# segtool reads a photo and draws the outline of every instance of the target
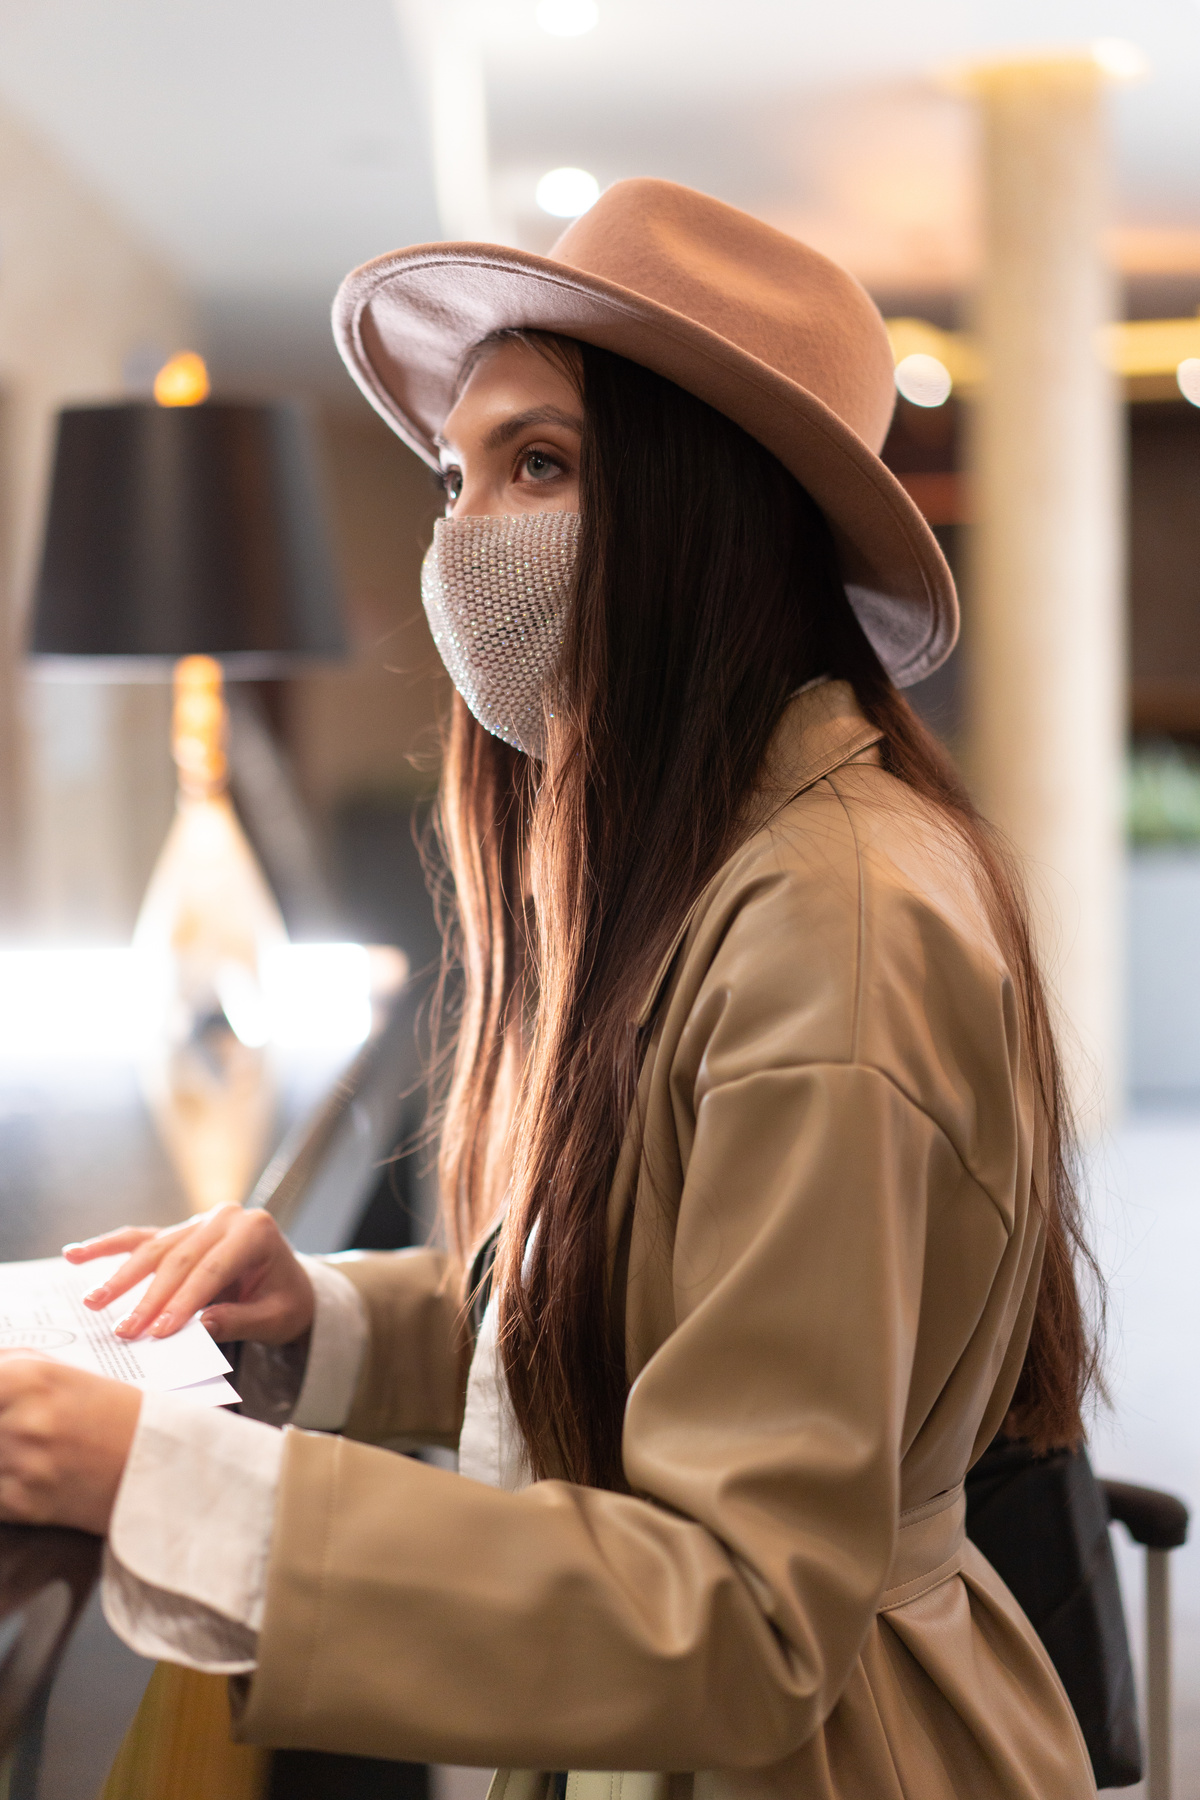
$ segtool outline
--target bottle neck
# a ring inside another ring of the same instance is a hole
[[[228,781],[228,713],[223,690],[223,678],[220,666],[211,656],[189,656],[177,662],[174,673],[174,701],[172,747],[181,799],[212,799],[225,792]]]

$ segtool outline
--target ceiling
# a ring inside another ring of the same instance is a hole
[[[976,249],[971,112],[936,77],[951,64],[997,51],[1116,37],[1136,43],[1151,64],[1147,80],[1113,92],[1115,257],[1129,275],[1191,310],[1200,299],[1200,6],[1195,0],[908,0],[843,0],[839,6],[788,0],[600,0],[600,26],[582,38],[553,39],[537,28],[534,0],[0,0],[0,100],[33,127],[171,262],[202,304],[215,355],[233,369],[270,368],[289,380],[336,379],[325,323],[333,287],[349,266],[394,245],[439,236],[424,76],[404,7],[457,8],[482,49],[488,119],[492,215],[498,237],[546,248],[559,228],[535,209],[536,177],[561,162],[589,167],[603,183],[630,174],[661,174],[705,188],[800,233],[849,262],[882,297],[927,296],[929,311],[948,306],[970,281]]]

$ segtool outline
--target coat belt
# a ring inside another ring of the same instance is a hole
[[[961,1484],[900,1515],[898,1537],[884,1591],[877,1605],[880,1613],[905,1605],[944,1582],[960,1570],[964,1555],[966,1506],[964,1490]]]
[[[881,1614],[905,1605],[950,1579],[961,1567],[964,1555],[966,1504],[962,1484],[900,1514],[898,1535],[886,1586],[876,1608]],[[567,1778],[566,1800],[670,1800],[671,1776],[658,1772],[620,1772],[572,1771]],[[553,1778],[542,1771],[498,1771],[488,1791],[488,1800],[554,1800]]]

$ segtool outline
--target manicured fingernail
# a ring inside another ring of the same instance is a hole
[[[200,1322],[206,1329],[210,1329],[217,1323],[217,1315],[212,1312],[201,1313]]]
[[[123,1336],[135,1336],[140,1326],[140,1322],[137,1312],[133,1311],[114,1326],[115,1334]]]
[[[160,1337],[168,1334],[173,1328],[173,1315],[164,1312],[160,1315],[151,1328],[151,1335]]]
[[[109,1296],[109,1288],[104,1284],[84,1296],[85,1304],[95,1307],[100,1307],[107,1303]]]

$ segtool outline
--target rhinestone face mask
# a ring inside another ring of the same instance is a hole
[[[490,732],[529,755],[540,756],[544,748],[544,695],[562,647],[578,540],[579,514],[548,512],[511,517],[474,517],[437,520],[422,570],[422,599],[437,649],[454,683],[475,718]]]

